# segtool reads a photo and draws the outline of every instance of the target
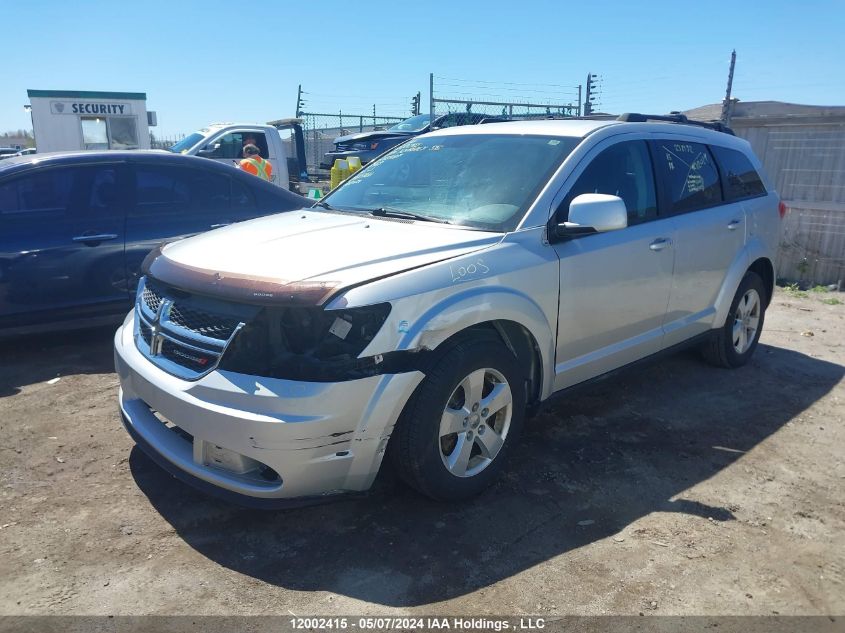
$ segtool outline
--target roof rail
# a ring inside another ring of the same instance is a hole
[[[695,120],[691,120],[685,115],[678,112],[673,112],[667,115],[655,115],[636,113],[625,113],[617,117],[616,120],[626,122],[636,122],[659,121],[693,125],[733,135],[735,135],[732,129],[719,121],[712,121],[708,122]]]

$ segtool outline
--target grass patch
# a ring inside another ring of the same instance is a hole
[[[821,302],[828,305],[841,305],[843,302],[838,299],[839,298],[832,297],[830,298],[822,299]]]
[[[801,290],[798,283],[792,283],[784,286],[784,292],[788,295],[794,298],[807,298],[808,296],[807,292]]]
[[[810,289],[810,292],[817,293],[828,293],[829,291],[827,287],[822,285],[816,285]]]

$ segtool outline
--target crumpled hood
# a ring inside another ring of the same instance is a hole
[[[321,212],[306,209],[251,220],[168,244],[152,253],[144,263],[144,272],[161,281],[192,292],[263,304],[319,305],[339,289],[472,252],[496,243],[502,239],[502,234],[461,229],[440,224]]]

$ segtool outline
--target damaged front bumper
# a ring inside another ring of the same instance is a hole
[[[379,469],[388,440],[399,414],[424,375],[419,371],[380,375],[340,382],[306,382],[260,377],[221,370],[216,370],[195,381],[186,381],[155,366],[139,352],[133,339],[134,317],[130,315],[115,335],[115,365],[120,378],[120,408],[124,424],[139,446],[172,474],[197,487],[247,506],[270,508],[345,492],[368,490]]]

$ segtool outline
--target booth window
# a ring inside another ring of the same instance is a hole
[[[112,149],[138,149],[139,145],[138,142],[135,117],[108,117],[109,135]]]
[[[81,117],[84,148],[88,150],[109,149],[107,125],[105,118],[89,117]]]
[[[135,117],[81,117],[84,148],[89,150],[106,149],[139,149]]]

